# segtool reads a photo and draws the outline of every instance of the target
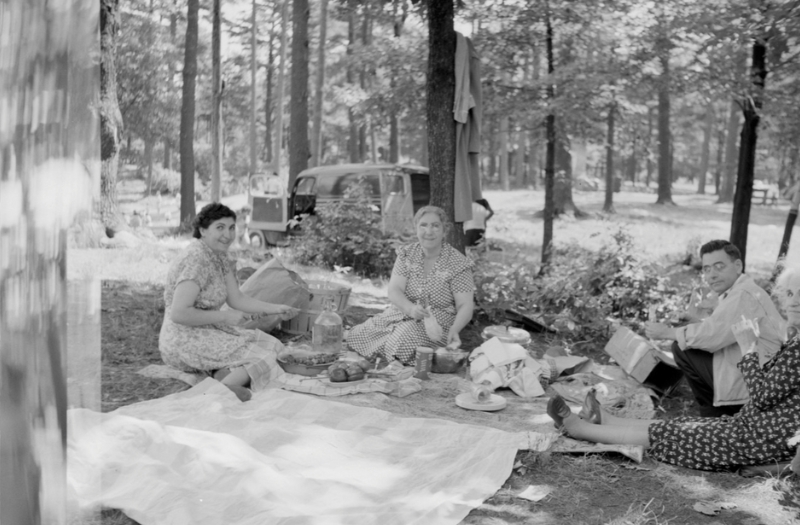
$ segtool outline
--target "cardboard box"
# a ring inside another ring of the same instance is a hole
[[[676,366],[672,353],[661,350],[649,340],[637,334],[625,327],[619,327],[605,347],[604,351],[609,355],[633,378],[663,395],[668,395],[677,385],[683,375],[682,371]]]

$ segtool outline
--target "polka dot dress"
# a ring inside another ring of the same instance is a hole
[[[474,284],[471,262],[466,257],[446,243],[430,274],[426,276],[423,269],[424,253],[419,243],[415,243],[399,248],[393,272],[407,279],[405,294],[410,301],[421,304],[427,303],[442,329],[444,341],[431,341],[427,336],[423,322],[408,317],[393,304],[384,312],[351,329],[347,339],[348,346],[361,355],[370,358],[377,353],[390,360],[395,358],[404,363],[414,361],[416,346],[437,347],[445,344],[447,335],[454,321],[456,312],[454,294],[474,292]]]
[[[795,452],[794,447],[788,447],[787,442],[800,428],[800,339],[796,337],[790,341],[762,368],[755,353],[747,354],[738,365],[746,382],[750,395],[750,400],[739,413],[732,417],[712,418],[679,418],[650,425],[649,432],[651,446],[650,454],[661,461],[690,468],[704,470],[724,470],[746,465],[760,465],[791,460]]]

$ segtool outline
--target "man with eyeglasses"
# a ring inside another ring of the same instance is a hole
[[[713,417],[736,414],[749,398],[748,390],[736,365],[743,355],[730,327],[744,317],[758,323],[760,334],[757,344],[762,365],[779,350],[785,332],[784,323],[769,295],[748,275],[743,273],[743,263],[739,249],[727,240],[713,240],[701,246],[702,272],[707,285],[719,296],[719,303],[709,317],[701,319],[687,312],[681,312],[678,317],[688,325],[677,327],[655,322],[645,323],[645,334],[652,339],[673,340],[672,350],[676,363],[683,372],[699,406],[700,417]]]

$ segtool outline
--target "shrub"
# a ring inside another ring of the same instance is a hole
[[[296,262],[333,269],[335,265],[341,267],[351,267],[354,273],[367,277],[389,277],[396,257],[395,248],[407,240],[392,234],[382,232],[380,227],[381,217],[373,211],[365,185],[357,184],[347,189],[342,200],[334,203],[317,206],[315,216],[305,216],[301,223],[302,234],[294,239],[292,245]]]
[[[632,238],[623,229],[611,234],[611,240],[595,253],[574,243],[554,249],[549,271],[539,277],[533,267],[521,265],[509,267],[498,263],[478,261],[476,277],[478,303],[491,316],[498,316],[506,307],[541,317],[546,323],[572,339],[591,340],[607,336],[611,318],[616,318],[636,329],[647,319],[650,306],[657,306],[661,312],[672,311],[681,298],[659,269],[642,261],[633,245]]]

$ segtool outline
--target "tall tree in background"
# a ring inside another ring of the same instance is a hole
[[[454,216],[455,164],[456,146],[456,129],[453,114],[453,106],[455,94],[455,68],[456,36],[454,28],[454,7],[453,0],[440,0],[431,2],[428,7],[429,53],[427,91],[427,109],[431,204],[441,207],[452,221]],[[459,223],[447,233],[447,242],[463,253],[464,249],[463,229]]]
[[[706,112],[703,133],[703,141],[700,165],[698,171],[699,180],[697,194],[705,194],[706,182],[706,178],[709,166],[710,156],[710,146],[714,128],[715,117],[713,99],[709,98],[706,102]]]
[[[101,183],[100,220],[113,237],[113,232],[125,228],[119,214],[116,189],[118,168],[118,158],[122,120],[117,97],[117,85],[115,60],[117,44],[116,40],[119,23],[119,11],[118,0],[102,0],[100,14],[101,58],[100,65],[100,128],[101,150]]]
[[[359,158],[358,128],[355,111],[351,105],[348,109],[349,135],[348,143],[349,159],[351,163],[361,162],[363,159]],[[357,5],[357,0],[347,0],[348,12],[348,35],[347,56],[353,56],[356,43]],[[355,66],[349,61],[347,65],[346,78],[347,85],[351,86],[355,84]]]
[[[221,0],[212,0],[212,97],[211,120],[212,154],[211,187],[211,202],[219,202],[221,197],[221,177],[223,160],[222,155],[222,118],[221,114],[222,106],[221,52],[221,25],[220,6]]]
[[[730,104],[727,122],[727,130],[725,136],[725,143],[723,165],[720,188],[717,203],[725,203],[732,202],[733,198],[736,176],[736,160],[738,157],[738,142],[739,110],[737,102],[734,99]]]
[[[187,0],[187,23],[185,43],[181,113],[180,128],[181,188],[180,220],[181,224],[188,224],[195,216],[194,174],[195,170],[194,153],[195,88],[197,69],[197,53],[199,0]]]
[[[613,99],[608,108],[607,121],[606,154],[606,177],[605,198],[603,211],[607,213],[615,213],[613,202],[614,180],[614,164],[613,160],[614,152],[615,124],[615,116],[617,105]]]
[[[321,0],[320,7],[320,26],[317,67],[317,73],[315,89],[312,133],[311,140],[312,166],[317,166],[321,165],[322,159],[322,128],[323,106],[323,97],[325,77],[325,50],[327,43],[327,20],[328,0]]]
[[[309,148],[308,129],[308,93],[309,59],[308,24],[310,13],[308,0],[293,0],[292,27],[291,111],[290,116],[290,158],[288,188],[292,188],[297,175],[308,167]]]

